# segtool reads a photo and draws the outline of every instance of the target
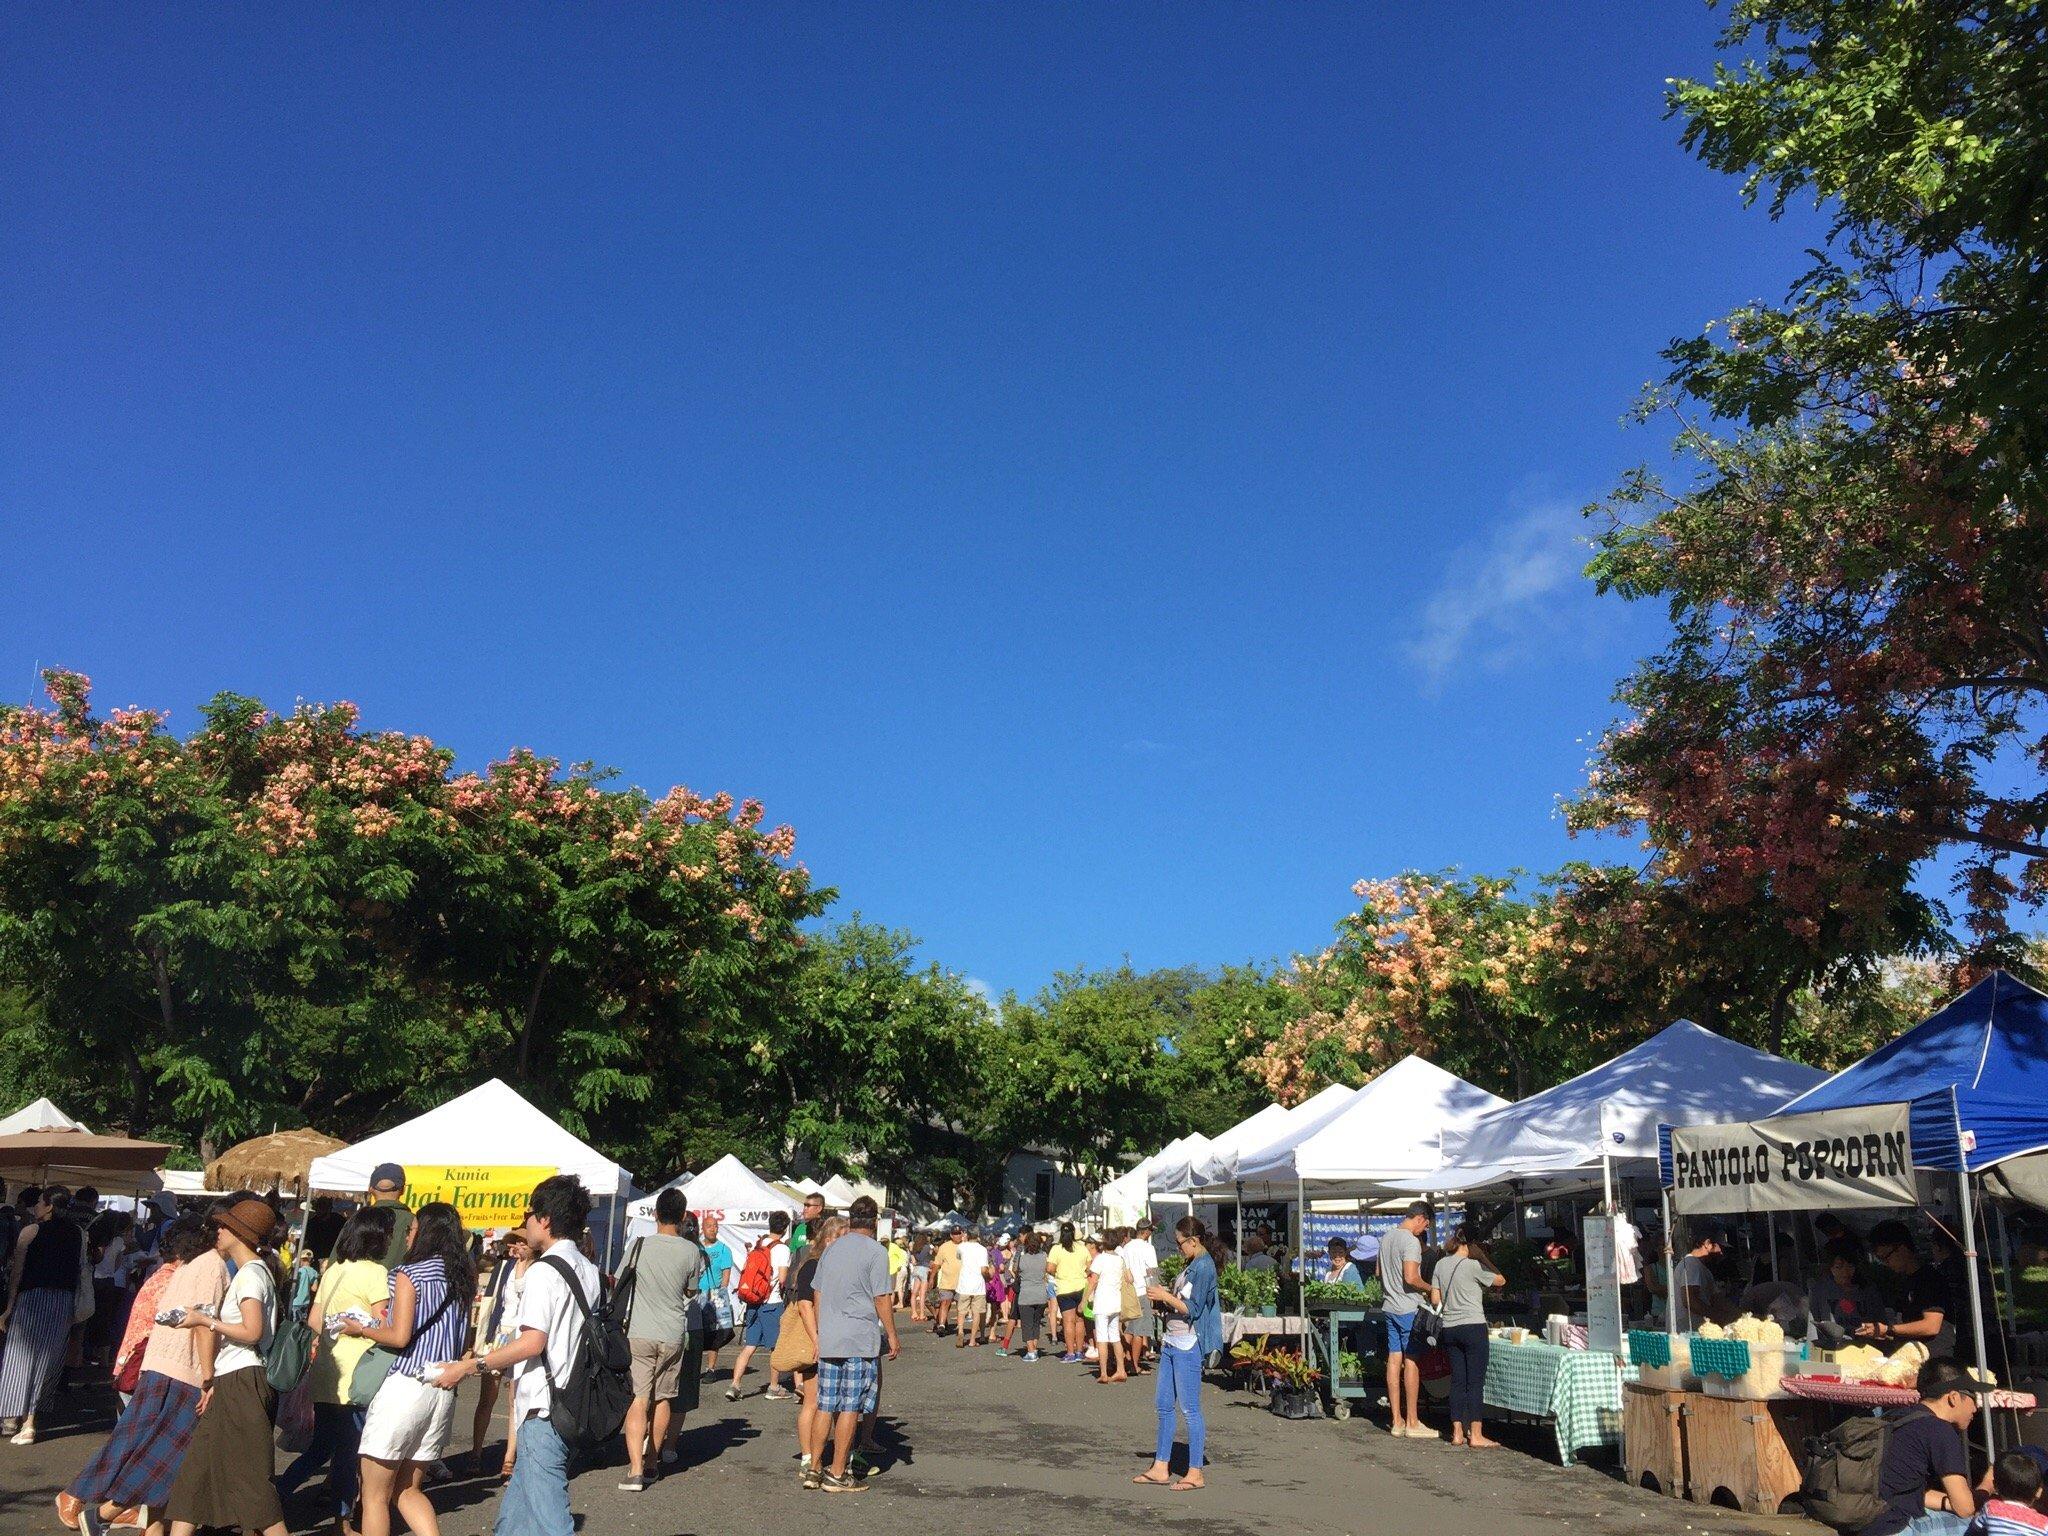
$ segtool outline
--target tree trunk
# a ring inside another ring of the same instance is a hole
[[[521,1030],[515,1072],[516,1079],[523,1084],[528,1080],[531,1043],[537,1021],[543,989],[553,961],[547,960],[542,962],[533,985]]]

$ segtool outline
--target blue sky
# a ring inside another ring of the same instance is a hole
[[[1320,945],[1360,877],[1415,867],[1549,867],[1576,852],[1556,819],[1627,661],[1657,639],[1660,615],[1593,599],[1578,578],[1578,507],[1663,441],[1620,420],[1664,342],[1748,298],[1782,293],[1812,226],[1773,226],[1679,149],[1661,82],[1709,66],[1717,14],[1672,1],[1476,13],[1455,6],[561,7],[45,8],[16,14],[0,80],[9,218],[0,222],[0,697],[26,697],[38,663],[88,671],[103,703],[167,705],[185,727],[213,691],[360,702],[370,724],[432,733],[476,766],[514,745],[617,765],[631,781],[759,795],[848,911],[911,928],[946,965],[1026,991],[1070,965],[1224,963]]]

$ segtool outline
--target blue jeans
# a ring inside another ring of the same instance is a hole
[[[1930,1510],[1916,1517],[1907,1527],[1905,1536],[1964,1536],[1970,1525],[1959,1516],[1947,1512]]]
[[[328,1473],[328,1491],[343,1514],[355,1504],[359,1488],[358,1448],[367,1409],[344,1405],[315,1403],[313,1435],[307,1449],[292,1462],[278,1480],[279,1494],[288,1499],[324,1465]]]
[[[1176,1434],[1176,1409],[1187,1418],[1188,1430],[1188,1469],[1193,1472],[1203,1467],[1206,1427],[1200,1400],[1202,1353],[1199,1347],[1186,1349],[1164,1345],[1160,1348],[1155,1399],[1158,1421],[1156,1460],[1169,1462]]]
[[[514,1471],[504,1491],[493,1531],[495,1536],[576,1536],[568,1495],[569,1452],[549,1419],[535,1416],[520,1422]]]

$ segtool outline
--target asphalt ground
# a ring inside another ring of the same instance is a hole
[[[833,1495],[798,1488],[793,1405],[762,1398],[759,1370],[749,1377],[750,1395],[731,1405],[709,1379],[682,1436],[683,1465],[642,1495],[618,1491],[623,1452],[575,1477],[571,1500],[585,1536],[683,1536],[800,1529],[820,1521],[850,1536],[902,1536],[906,1530],[972,1531],[978,1536],[1157,1531],[1202,1536],[1271,1532],[1347,1533],[1456,1531],[1505,1536],[1574,1532],[1818,1535],[1821,1527],[1683,1504],[1624,1486],[1611,1462],[1558,1467],[1547,1431],[1537,1426],[1489,1425],[1505,1447],[1476,1453],[1438,1442],[1391,1439],[1380,1416],[1318,1421],[1280,1420],[1252,1393],[1207,1387],[1209,1488],[1185,1495],[1129,1482],[1149,1464],[1155,1429],[1152,1378],[1098,1387],[1088,1367],[998,1357],[991,1347],[963,1352],[919,1329],[905,1334],[903,1358],[885,1366],[881,1437],[889,1454],[865,1493]],[[51,1499],[97,1448],[117,1407],[110,1392],[65,1392],[43,1419],[44,1438],[32,1448],[0,1444],[0,1536],[58,1530]],[[489,1475],[471,1473],[465,1456],[452,1458],[458,1477],[431,1490],[445,1536],[479,1536],[490,1529],[498,1500],[497,1449],[489,1449]],[[326,1531],[316,1478],[308,1497],[287,1508],[294,1532]],[[465,1453],[474,1385],[468,1384],[456,1420]]]

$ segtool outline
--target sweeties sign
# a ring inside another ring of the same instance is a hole
[[[1684,1215],[1901,1206],[1916,1203],[1908,1108],[1904,1103],[1781,1116],[1762,1121],[1671,1128],[1671,1198],[1674,1209]]]

